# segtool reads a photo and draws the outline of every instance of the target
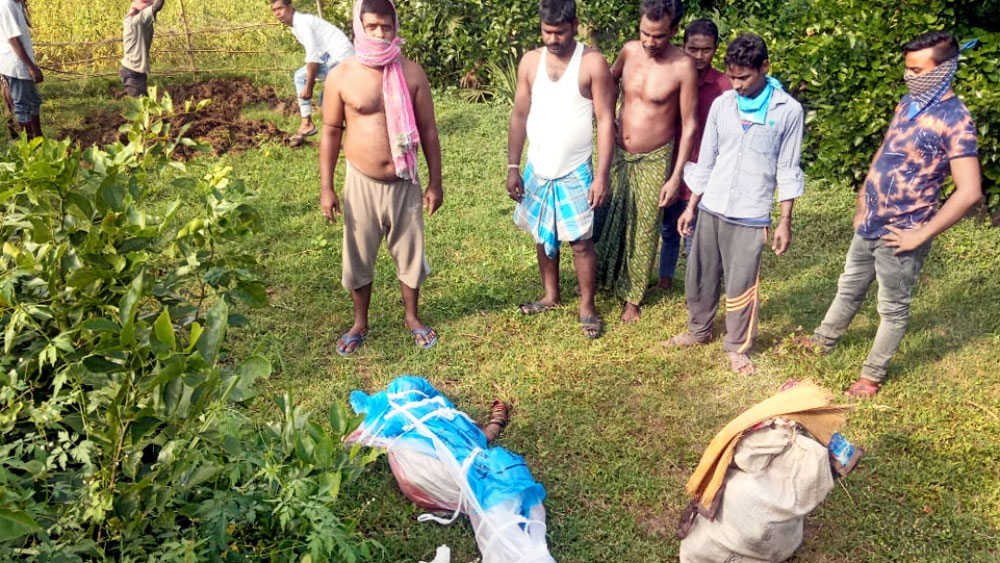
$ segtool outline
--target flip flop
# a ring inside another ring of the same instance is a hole
[[[539,301],[535,301],[533,302],[528,302],[520,304],[518,307],[522,315],[527,316],[533,315],[559,308],[560,304],[546,304]]]
[[[296,134],[301,136],[304,137],[308,137],[316,135],[318,131],[318,128],[314,125],[312,129],[310,131],[303,133],[297,132]]]
[[[603,325],[601,320],[597,317],[583,317],[579,319],[582,331],[585,337],[592,340],[599,338],[602,334]]]
[[[661,343],[662,346],[666,348],[686,348],[705,345],[711,341],[711,334],[707,339],[701,340],[697,338],[692,334],[688,332],[683,332],[685,333],[678,334]]]
[[[747,355],[743,353],[733,352],[726,353],[730,363],[730,369],[735,373],[742,375],[749,376],[755,373],[756,369],[753,363]]]
[[[435,346],[438,341],[438,334],[429,325],[425,325],[422,329],[411,329],[410,331],[414,338],[415,343],[417,347],[426,350]]]
[[[335,346],[335,349],[338,354],[345,357],[354,354],[362,345],[369,332],[366,331],[358,335],[351,335],[348,333],[344,333],[340,338]],[[349,348],[353,344],[355,344],[353,348]],[[343,346],[339,345],[342,341]]]

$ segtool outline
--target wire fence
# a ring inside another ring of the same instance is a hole
[[[189,74],[193,76],[210,72],[246,72],[293,71],[288,55],[297,47],[284,27],[277,21],[262,21],[271,14],[259,9],[265,2],[244,7],[243,21],[236,20],[234,10],[240,10],[235,4],[226,12],[206,13],[202,4],[195,7],[203,12],[190,13],[186,8],[184,0],[169,0],[167,7],[157,20],[150,57],[153,77]],[[39,66],[49,74],[47,80],[58,82],[117,76],[122,55],[121,21],[120,4],[115,7],[116,13],[104,13],[99,9],[85,12],[75,19],[68,8],[61,8],[57,6],[46,13],[49,6],[38,8],[39,17],[34,17],[37,39],[34,45]],[[61,40],[67,37],[92,37],[98,33],[98,37],[79,40]],[[320,0],[315,0],[317,10],[322,9]],[[235,0],[242,5],[246,0]]]

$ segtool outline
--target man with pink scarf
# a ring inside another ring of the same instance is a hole
[[[154,30],[153,26],[158,12],[163,8],[165,0],[133,0],[123,22],[123,56],[121,63],[120,75],[126,93],[130,96],[136,97],[145,96],[147,92],[148,75],[150,70],[149,57]]]
[[[421,66],[402,56],[395,5],[389,0],[355,0],[353,24],[355,55],[333,68],[326,77],[322,132],[320,144],[321,210],[331,223],[342,213],[344,221],[342,284],[351,292],[354,308],[354,324],[338,339],[335,350],[343,356],[353,354],[368,336],[368,313],[378,249],[383,239],[396,264],[405,312],[404,321],[418,348],[429,349],[437,343],[438,334],[418,317],[419,288],[430,271],[424,252],[423,208],[431,215],[442,205],[441,154],[430,86]],[[342,146],[346,162],[342,204],[334,188],[334,173]],[[417,150],[422,145],[428,173],[426,190],[421,194],[417,168]]]

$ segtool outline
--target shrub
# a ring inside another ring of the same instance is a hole
[[[359,539],[353,521],[336,510],[338,488],[356,478],[371,459],[341,448],[342,438],[360,423],[335,404],[329,430],[313,422],[285,396],[278,400],[282,421],[273,427],[254,423],[236,407],[254,398],[254,382],[270,375],[270,363],[257,355],[236,362],[224,349],[232,305],[267,302],[254,257],[240,252],[233,243],[252,234],[261,220],[251,204],[254,194],[226,168],[215,167],[199,178],[170,158],[178,147],[198,145],[169,127],[174,105],[166,95],[160,103],[150,98],[129,102],[128,142],[82,150],[66,142],[38,139],[11,144],[0,162],[0,242],[0,331],[4,353],[0,361],[0,559],[75,560],[102,558],[119,560],[298,559],[349,561],[369,557],[377,545]],[[168,165],[181,172],[174,185],[191,187],[200,197],[187,222],[178,219],[181,201],[174,201],[160,218],[148,213],[152,180],[165,180]]]

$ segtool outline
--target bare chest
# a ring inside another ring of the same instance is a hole
[[[676,99],[681,82],[672,74],[670,65],[644,64],[631,61],[627,61],[623,69],[623,84],[626,98],[648,104],[659,105],[667,104]]]

